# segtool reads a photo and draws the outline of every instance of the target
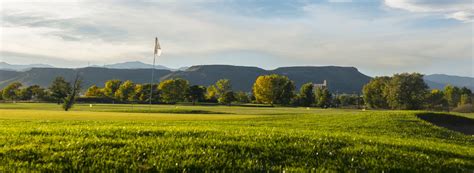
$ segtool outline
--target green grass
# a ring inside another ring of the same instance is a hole
[[[0,104],[0,170],[13,171],[27,170],[48,171],[96,171],[100,170],[133,171],[152,171],[191,172],[211,170],[226,170],[236,172],[287,171],[298,171],[325,170],[345,172],[354,170],[403,171],[470,172],[474,171],[474,137],[433,125],[418,118],[417,115],[424,112],[410,111],[384,111],[330,110],[298,108],[267,108],[214,106],[161,106],[133,105],[110,105],[78,105],[70,112],[63,112],[57,104]]]

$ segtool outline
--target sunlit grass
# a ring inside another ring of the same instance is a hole
[[[269,108],[210,106],[165,106],[126,105],[78,105],[70,112],[61,111],[56,104],[0,104],[0,170],[33,169],[43,171],[105,170],[180,171],[226,170],[240,172],[273,170],[274,171],[290,170],[297,171],[320,170],[332,170],[344,172],[351,170],[433,171],[448,172],[459,171],[472,172],[474,168],[474,137],[435,126],[416,117],[421,112],[413,111],[375,111],[293,108]],[[189,110],[203,110],[204,114],[190,114]],[[179,110],[175,113],[160,113],[159,110]],[[211,114],[217,111],[221,114]]]

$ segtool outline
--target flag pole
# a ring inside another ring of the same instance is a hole
[[[151,111],[152,101],[153,90],[154,78],[155,66],[156,56],[160,56],[161,52],[161,48],[159,44],[158,39],[159,38],[155,37],[155,41],[154,54],[153,63],[151,79],[150,84],[150,96],[149,101],[150,109]]]
[[[154,77],[154,72],[155,66],[156,54],[154,54],[153,63],[152,72],[150,86],[150,96],[149,100],[150,108],[151,110],[152,100],[153,91]]]

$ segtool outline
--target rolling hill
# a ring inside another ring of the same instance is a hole
[[[158,70],[155,71],[155,79],[156,81],[174,78],[183,78],[188,80],[193,84],[208,86],[220,79],[231,79],[234,90],[251,91],[252,85],[258,76],[268,74],[278,74],[285,75],[295,82],[298,88],[303,84],[309,82],[318,83],[322,83],[323,80],[327,80],[329,84],[329,88],[333,91],[348,93],[360,92],[363,85],[369,81],[370,77],[363,74],[353,67],[337,67],[333,66],[321,67],[284,67],[273,70],[266,70],[255,67],[250,67],[223,65],[202,65],[198,66],[193,66],[184,71]],[[103,86],[104,82],[111,79],[127,80],[131,80],[137,83],[146,83],[150,81],[150,69],[117,69],[107,68],[90,67],[86,68],[73,69],[61,68],[34,68],[30,70],[22,72],[17,72],[0,70],[0,89],[17,80],[27,86],[35,84],[45,87],[49,85],[56,76],[62,76],[71,81],[78,71],[82,76],[84,81],[84,86],[87,87],[94,84],[99,86]]]
[[[106,68],[119,69],[149,69],[153,68],[153,65],[144,63],[139,61],[130,61],[132,62],[127,62],[112,64],[107,65],[103,66]],[[156,69],[171,70],[173,70],[169,68],[161,65],[156,65],[155,68]]]
[[[449,84],[455,86],[462,87],[466,87],[472,90],[474,90],[474,78],[470,77],[465,77],[449,75],[441,74],[431,74],[433,75],[428,75],[424,76],[425,82],[433,89],[442,89],[447,85]]]
[[[4,62],[0,62],[0,69],[3,70],[20,71],[31,70],[29,69],[36,68],[53,68],[53,66],[45,64],[37,64],[21,65],[17,65],[11,64]]]

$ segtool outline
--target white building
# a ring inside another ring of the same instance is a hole
[[[322,84],[313,84],[313,88],[327,88],[328,87],[327,82],[325,79]]]

